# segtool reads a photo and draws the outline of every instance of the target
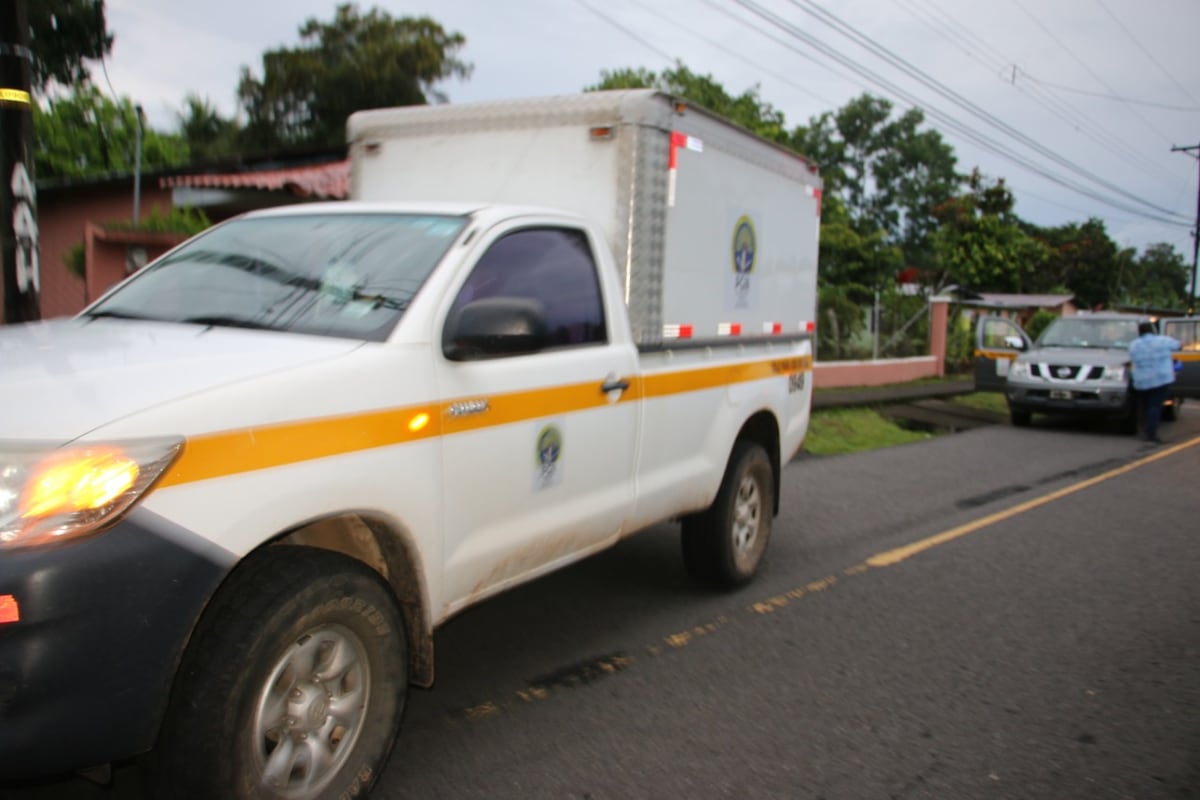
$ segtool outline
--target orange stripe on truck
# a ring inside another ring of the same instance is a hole
[[[158,483],[161,488],[420,440],[610,405],[597,381],[482,397],[463,397],[434,406],[411,406],[326,418],[311,419],[205,434],[189,438],[178,461]],[[635,377],[618,402],[655,398],[811,371],[812,357],[801,356]],[[458,415],[451,414],[452,407],[484,403],[486,410]]]

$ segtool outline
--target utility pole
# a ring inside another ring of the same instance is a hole
[[[0,0],[0,240],[2,244],[0,295],[3,299],[3,315],[0,321],[11,323],[40,319],[40,281],[36,203],[33,175],[33,133],[31,87],[32,58],[26,0]]]
[[[1197,208],[1196,225],[1192,233],[1193,237],[1193,258],[1190,291],[1187,312],[1188,316],[1194,315],[1197,295],[1197,264],[1200,253],[1200,178],[1198,178],[1197,199]],[[1181,152],[1200,151],[1200,144],[1192,146],[1184,147],[1172,147],[1172,152]],[[1197,161],[1200,166],[1200,157],[1193,156]]]

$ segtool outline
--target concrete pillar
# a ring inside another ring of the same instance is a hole
[[[948,312],[951,298],[940,296],[930,297],[930,354],[936,358],[936,373],[939,378],[945,375],[945,367],[947,344],[947,334]]]

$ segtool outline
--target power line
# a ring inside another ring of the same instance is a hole
[[[1118,94],[1107,82],[1094,71],[1031,12],[1018,0],[1011,1],[1024,12],[1052,40],[1102,86],[1114,95]],[[1134,114],[1146,127],[1165,141],[1170,143],[1170,139],[1164,135],[1131,107]]]
[[[1084,113],[1063,99],[1053,96],[1038,85],[1018,84],[1015,80],[1018,68],[1012,65],[1012,59],[1001,53],[931,0],[925,0],[927,4],[924,15],[917,9],[907,8],[911,13],[940,36],[961,49],[970,57],[981,62],[996,76],[1011,75],[1011,79],[1003,77],[1014,89],[1071,127],[1075,132],[1088,138],[1115,156],[1138,169],[1153,171],[1163,177],[1167,175],[1164,167],[1113,135],[1109,130],[1110,126],[1097,124]],[[987,51],[991,61],[976,54],[975,50]],[[932,14],[938,15],[946,21],[932,20]],[[915,5],[919,0],[907,0]]]
[[[584,0],[576,0],[577,3],[607,23],[641,44],[648,49],[657,54],[669,63],[674,64],[676,59],[611,17],[592,6]]]
[[[793,6],[823,22],[912,78],[982,121],[1021,143],[1035,152],[1103,188],[1165,214],[1176,213],[1157,206],[1077,165],[946,86],[829,12],[810,2],[803,3],[798,0],[788,0]]]
[[[1095,0],[1115,23],[1142,52],[1180,91],[1186,97],[1196,106],[1200,106],[1200,101],[1195,98],[1153,55],[1113,13],[1102,0]]]
[[[739,52],[726,52],[741,61],[822,103],[831,106],[837,106],[836,102],[822,96],[784,76],[746,57]],[[656,9],[651,4],[635,3],[641,10],[669,23],[673,27],[679,29],[719,50],[728,50],[721,43],[682,24],[678,19],[672,18]],[[717,6],[710,0],[702,0],[719,11],[726,13],[724,9]],[[769,34],[760,31],[764,36]]]
[[[739,5],[774,26],[855,72],[894,96],[900,97],[917,107],[924,107],[930,115],[965,138],[994,153],[1011,160],[1045,179],[1114,208],[1171,225],[1182,224],[1171,217],[1180,215],[1151,203],[1082,169],[951,91],[827,12],[791,1],[801,10],[814,16],[910,76],[992,125],[1017,138],[1029,147],[1117,195],[1168,216],[1156,216],[1108,196],[1099,194],[1070,179],[1051,173],[1002,144],[936,108],[922,103],[910,93],[850,58],[840,50],[749,0],[733,0]]]
[[[1072,93],[1117,101],[1127,105],[1136,105],[1174,111],[1195,113],[1200,111],[1200,105],[1192,106],[1182,106],[1151,101],[1139,100],[1114,94],[1090,91],[1071,87],[1038,78],[1024,70],[1019,71],[1029,80],[1045,86]]]

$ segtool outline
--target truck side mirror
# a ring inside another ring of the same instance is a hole
[[[496,297],[472,301],[453,312],[448,320],[443,332],[443,351],[447,358],[455,362],[534,353],[544,348],[548,341],[543,303],[533,299],[505,297]]]
[[[1025,342],[1020,336],[1010,335],[1005,337],[1005,346],[1022,351],[1026,349]]]

